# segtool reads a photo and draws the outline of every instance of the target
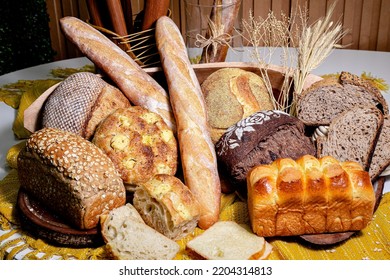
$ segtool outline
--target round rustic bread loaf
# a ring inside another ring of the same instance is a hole
[[[260,110],[270,110],[274,108],[267,89],[261,77],[255,73],[238,68],[222,68],[209,75],[201,86],[205,100],[212,141],[216,143],[221,136],[228,128],[244,118]]]
[[[18,156],[18,174],[21,187],[24,191],[59,216],[70,225],[79,229],[90,229],[97,226],[100,216],[115,208],[124,204],[126,200],[126,194],[123,182],[111,160],[97,147],[87,140],[76,134],[52,128],[43,128],[30,136],[25,147]]]
[[[226,131],[216,144],[216,150],[219,163],[233,179],[236,183],[237,187],[246,187],[246,177],[249,170],[259,164],[268,164],[279,158],[290,158],[295,159],[307,154],[315,156],[316,149],[310,138],[305,135],[305,125],[297,118],[280,111],[272,110],[267,110],[255,113],[232,126]]]
[[[80,72],[72,75],[65,79],[49,96],[43,105],[42,116],[42,126],[56,128],[75,133],[87,139],[91,139],[98,123],[114,110],[118,108],[129,107],[130,103],[120,90],[104,81],[101,77],[89,72]]]
[[[152,178],[155,174],[166,174],[173,175],[177,172],[178,156],[178,150],[176,138],[171,130],[159,115],[139,106],[134,106],[127,108],[119,108],[105,118],[99,125],[92,140],[93,143],[100,148],[111,158],[122,178],[128,191],[133,191],[136,185],[147,181]]]

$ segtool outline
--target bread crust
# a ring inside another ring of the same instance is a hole
[[[180,153],[185,183],[190,189],[200,203],[201,211],[199,226],[204,229],[209,227],[217,221],[219,217],[219,211],[221,190],[216,158],[215,149],[210,137],[205,104],[199,83],[189,61],[186,48],[181,34],[178,28],[172,20],[165,16],[158,19],[156,25],[156,37],[157,47],[160,55],[163,68],[168,84],[170,98],[177,125],[178,140],[180,149]]]
[[[364,171],[361,165],[352,161],[341,162],[332,157],[328,156],[318,159],[308,154],[296,160],[285,158],[275,160],[272,164],[255,166],[248,174],[247,186],[248,190],[248,208],[252,228],[255,233],[263,237],[278,236],[285,236],[334,232],[355,231],[363,229],[371,221],[375,203],[375,193],[368,172]]]
[[[176,126],[175,121],[170,104],[168,95],[164,89],[149,75],[125,52],[118,46],[105,36],[91,26],[77,18],[68,16],[60,19],[61,28],[68,39],[78,47],[97,67],[105,72],[121,90],[125,94],[132,104],[144,107],[160,115],[171,129],[176,133]]]
[[[90,229],[96,227],[100,216],[115,208],[124,204],[126,199],[126,195],[123,182],[111,161],[100,149],[80,136],[72,133],[50,128],[44,128],[31,135],[26,144],[25,149],[21,151],[18,157],[18,174],[21,187],[30,195],[61,217],[71,225],[80,229]]]

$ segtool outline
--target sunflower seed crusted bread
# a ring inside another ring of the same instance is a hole
[[[179,245],[174,241],[165,236],[144,223],[134,206],[128,203],[127,205],[121,206],[102,217],[101,224],[101,229],[103,237],[106,243],[106,248],[111,259],[124,260],[169,260],[174,258],[180,249]]]
[[[100,149],[87,140],[76,134],[52,128],[44,128],[31,135],[26,144],[25,149],[21,151],[18,157],[18,174],[21,187],[30,195],[60,217],[70,225],[79,229],[90,229],[96,227],[99,221],[99,217],[112,209],[125,204],[126,196],[124,185],[112,162]]]
[[[317,137],[317,157],[332,156],[340,161],[354,161],[359,163],[363,166],[364,170],[368,171],[370,166],[371,160],[379,135],[383,122],[383,115],[380,110],[373,106],[369,107],[365,106],[357,106],[340,114],[331,122],[326,136]]]
[[[368,106],[374,106],[381,110],[383,114],[388,114],[389,110],[388,105],[386,101],[379,90],[357,76],[347,72],[342,72],[339,78],[327,78],[317,82],[303,92],[297,102],[297,117],[307,125],[312,126],[329,125],[333,118],[345,111],[357,105],[364,104]]]
[[[43,105],[42,114],[42,126],[56,128],[75,133],[87,139],[91,139],[99,122],[115,109],[129,107],[130,103],[120,90],[104,81],[103,79],[92,73],[86,72],[80,72],[72,75],[65,79],[49,96]]]
[[[369,170],[370,176],[373,181],[378,178],[381,174],[390,164],[390,146],[389,148],[390,140],[390,115],[385,115],[381,131],[374,151],[371,162]]]

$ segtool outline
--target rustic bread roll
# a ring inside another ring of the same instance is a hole
[[[138,185],[134,193],[133,204],[141,215],[145,223],[171,239],[177,240],[182,238],[193,232],[199,219],[200,213],[199,205],[190,190],[177,178],[173,176],[164,174],[158,174],[150,180],[142,184]]]
[[[59,85],[49,96],[45,102],[42,109],[42,126],[55,128],[75,133],[87,139],[92,137],[99,122],[115,109],[129,107],[130,103],[120,90],[104,81],[103,79],[92,73],[86,72],[82,72],[71,75],[62,82]]]
[[[356,162],[340,162],[332,157],[328,156],[318,159],[312,156],[306,155],[295,161],[288,158],[281,158],[268,165],[259,165],[253,168],[248,174],[247,186],[248,190],[248,207],[250,220],[253,231],[260,236],[268,237],[273,236],[285,236],[332,232],[355,231],[363,229],[371,221],[375,203],[375,193],[368,172],[364,171],[361,165]]]
[[[254,113],[263,110],[272,110],[274,108],[267,89],[264,82],[260,76],[252,72],[237,68],[223,68],[209,75],[201,86],[205,101],[208,117],[208,121],[210,128],[210,134],[213,142],[216,143],[225,131],[232,125]]]
[[[93,143],[104,151],[113,162],[120,174],[125,184],[127,190],[133,191],[136,185],[147,181],[152,178],[155,174],[168,174],[173,175],[176,173],[178,162],[178,150],[176,138],[171,130],[159,115],[139,106],[133,106],[129,108],[122,108],[115,111],[105,118],[99,125],[92,140]]]
[[[196,237],[188,242],[186,247],[193,251],[205,259],[212,260],[253,260],[262,258],[262,259],[266,258],[272,250],[272,244],[270,249],[268,243],[264,238],[256,235],[251,232],[250,228],[247,228],[232,221],[219,221]]]
[[[369,169],[370,176],[373,181],[377,179],[390,165],[390,150],[389,146],[390,140],[390,115],[385,115],[383,123],[372,157],[371,162]],[[389,174],[384,174],[387,175]]]
[[[99,216],[111,210],[124,204],[126,199],[125,189],[122,181],[111,160],[96,146],[78,135],[52,128],[44,128],[31,135],[26,144],[26,148],[19,153],[18,160],[18,174],[20,183],[25,192],[41,203],[74,227],[80,229],[92,229],[98,224]]]
[[[227,130],[215,145],[219,162],[221,166],[225,169],[234,181],[239,189],[246,189],[246,176],[248,171],[253,167],[259,164],[268,164],[277,158],[288,157],[295,159],[306,154],[315,155],[315,147],[310,138],[305,135],[305,128],[303,123],[298,119],[280,111],[269,110],[255,113],[239,122]]]
[[[341,161],[355,161],[360,163],[367,172],[370,166],[371,160],[383,122],[383,116],[380,110],[373,106],[358,105],[340,114],[330,122],[327,135],[318,137],[316,141],[317,147],[317,157],[328,155],[332,156]]]
[[[310,87],[304,91],[297,101],[297,117],[307,125],[310,126],[329,125],[333,118],[345,111],[350,109],[355,106],[365,104],[379,108],[385,114],[389,113],[388,105],[386,101],[379,90],[357,76],[347,72],[342,72],[339,78],[334,77],[325,79],[315,83]]]
[[[106,247],[108,254],[112,259],[123,260],[169,260],[174,258],[178,252],[180,248],[177,243],[145,224],[135,208],[129,203],[111,211],[101,219],[101,230],[103,238],[106,243]]]
[[[178,139],[185,184],[188,186],[200,204],[201,214],[198,225],[204,229],[209,227],[219,219],[220,201],[221,189],[217,166],[217,160],[214,147],[209,133],[207,119],[207,114],[203,97],[198,80],[188,58],[187,51],[183,38],[177,26],[169,17],[163,16],[158,19],[156,23],[156,42],[164,72],[167,81],[171,103],[177,126]]]
[[[176,126],[175,121],[170,104],[167,92],[149,75],[124,51],[107,37],[85,22],[77,18],[68,16],[60,19],[60,25],[66,37],[73,43],[100,69],[105,72],[124,94],[129,99],[132,104],[146,108],[151,111],[160,115],[164,120],[170,129],[176,133]]]

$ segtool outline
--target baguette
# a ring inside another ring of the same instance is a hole
[[[60,19],[61,28],[68,39],[78,47],[82,53],[86,55],[96,66],[105,72],[133,104],[149,109],[151,111],[160,115],[171,129],[175,132],[176,128],[174,117],[170,105],[168,96],[165,90],[150,76],[125,52],[118,46],[101,33],[88,24],[77,18],[68,16]]]
[[[201,89],[195,73],[190,64],[183,38],[178,28],[175,24],[169,17],[163,16],[157,20],[156,27],[156,36],[157,48],[159,52],[164,72],[167,80],[170,98],[173,111],[177,124],[177,132],[184,178],[185,183],[190,189],[200,204],[200,217],[198,225],[204,229],[209,227],[217,221],[219,217],[219,212],[221,189],[217,167],[217,163],[215,149],[210,136],[207,118],[206,108]]]

